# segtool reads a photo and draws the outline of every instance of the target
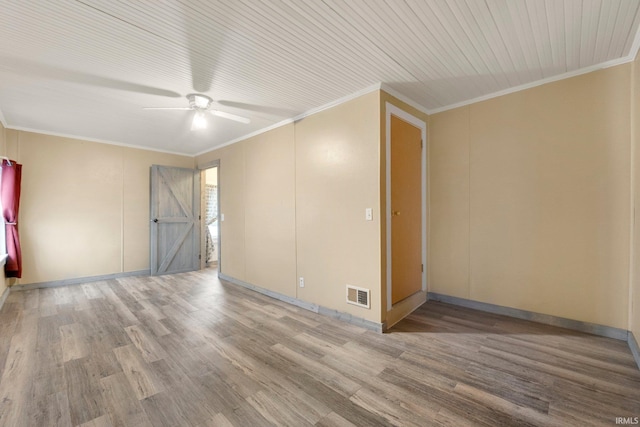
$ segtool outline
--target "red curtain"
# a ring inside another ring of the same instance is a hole
[[[22,273],[22,261],[20,244],[17,221],[19,209],[19,203],[21,187],[21,179],[22,165],[18,164],[14,161],[2,160],[0,188],[0,197],[3,209],[3,214],[6,225],[6,248],[8,256],[5,266],[5,276],[21,278]]]

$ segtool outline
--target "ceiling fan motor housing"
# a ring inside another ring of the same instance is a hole
[[[190,94],[186,96],[189,101],[190,107],[197,110],[207,110],[210,106],[213,101],[212,98],[202,94]]]

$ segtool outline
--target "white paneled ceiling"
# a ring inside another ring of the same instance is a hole
[[[179,0],[149,1],[77,0],[0,0],[0,116],[7,127],[136,146],[194,155],[379,85],[433,112],[540,83],[632,60],[638,50],[640,0]],[[208,115],[207,130],[190,131],[192,111],[143,110],[143,107],[188,107],[187,93],[204,93],[215,100],[214,109],[251,118],[250,125]]]

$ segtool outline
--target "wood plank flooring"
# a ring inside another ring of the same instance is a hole
[[[126,278],[65,287],[11,293],[0,313],[0,426],[195,426],[471,426],[562,426],[616,425],[616,417],[640,417],[640,375],[626,343],[430,301],[387,333],[379,334],[298,308],[218,280],[214,269],[171,276]]]

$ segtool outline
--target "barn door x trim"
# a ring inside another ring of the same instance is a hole
[[[151,275],[182,272],[195,270],[199,268],[200,234],[199,224],[200,208],[200,171],[190,169],[153,165],[151,169],[151,254]]]
[[[426,123],[422,120],[391,104],[387,101],[385,105],[386,111],[386,218],[386,274],[387,312],[393,309],[392,299],[392,270],[391,227],[392,208],[391,203],[391,117],[394,116],[403,120],[420,129],[424,148],[422,149],[421,182],[422,214],[422,263],[424,267],[422,275],[422,291],[426,292],[427,288],[427,195],[427,183],[426,179],[427,175],[427,132]]]

